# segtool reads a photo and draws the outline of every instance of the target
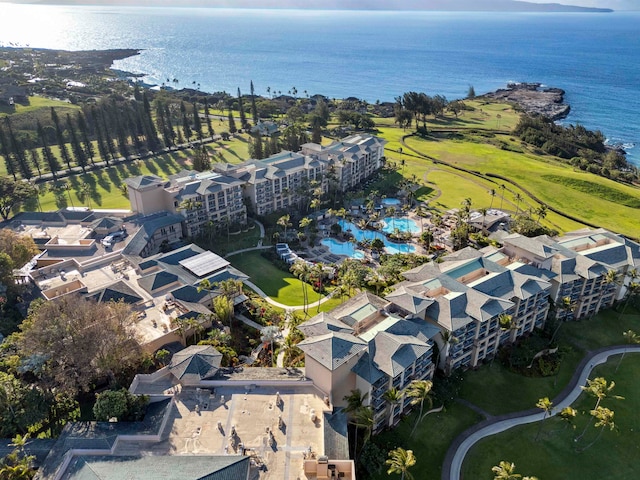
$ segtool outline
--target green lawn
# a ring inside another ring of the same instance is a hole
[[[294,306],[303,305],[303,301],[302,282],[290,273],[282,271],[275,266],[268,260],[261,256],[260,252],[255,251],[240,254],[230,257],[229,260],[233,266],[250,276],[251,281],[264,291],[265,293],[276,301],[286,305]],[[309,302],[315,302],[320,296],[309,287]]]
[[[637,379],[640,375],[639,354],[627,354],[618,371],[614,371],[619,358],[612,358],[607,364],[596,367],[591,377],[603,376],[609,381],[616,381],[615,394],[625,396],[624,400],[604,399],[602,405],[615,411],[614,421],[617,427],[614,431],[604,431],[597,443],[585,451],[579,452],[597,438],[597,431],[592,423],[583,439],[578,444],[573,440],[585,427],[590,416],[588,412],[595,404],[594,399],[583,393],[573,406],[580,412],[575,422],[577,429],[566,428],[560,419],[552,418],[544,421],[539,441],[533,442],[541,425],[537,423],[514,428],[483,440],[471,450],[463,465],[463,478],[477,480],[492,479],[491,467],[503,460],[515,463],[517,472],[526,475],[534,475],[543,480],[579,479],[584,480],[630,480],[638,478],[638,463],[640,459],[640,443],[637,438],[640,427],[640,418],[637,413],[640,408],[640,398],[638,394]],[[546,392],[540,392],[540,396],[544,396]],[[506,395],[499,395],[501,400]]]
[[[413,437],[410,436],[419,410],[402,420],[396,429],[382,433],[375,438],[375,443],[386,451],[399,447],[413,450],[417,460],[415,465],[410,471],[416,479],[440,479],[444,457],[452,439],[482,419],[472,410],[455,402],[442,412],[428,415],[417,428]],[[370,478],[376,480],[381,480],[398,477],[389,477],[384,469],[381,473]]]
[[[51,107],[55,107],[59,115],[63,120],[66,115],[66,111],[57,109],[69,109],[69,111],[76,111],[80,109],[80,106],[74,105],[68,102],[61,101],[38,96],[29,96],[29,105],[15,104],[15,111],[10,111],[9,107],[3,107],[0,110],[0,118],[9,115],[17,115],[29,113],[42,109],[48,109]]]
[[[528,378],[509,371],[496,360],[491,366],[484,366],[476,371],[467,371],[464,376],[460,396],[494,415],[504,414],[532,408],[541,396],[554,397],[566,386],[580,361],[588,351],[611,345],[624,344],[623,332],[630,329],[640,333],[640,315],[628,314],[619,319],[619,313],[613,310],[605,310],[592,319],[564,323],[559,331],[558,338],[561,346],[570,346],[562,361],[560,370],[557,376],[536,378]],[[497,397],[496,391],[505,393]]]

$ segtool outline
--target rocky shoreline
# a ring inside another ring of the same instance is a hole
[[[500,101],[508,102],[516,104],[526,113],[542,115],[554,120],[565,118],[570,113],[570,105],[563,103],[565,91],[559,88],[542,88],[541,83],[509,83],[507,88],[488,93],[479,97]]]

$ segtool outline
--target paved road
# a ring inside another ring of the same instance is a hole
[[[538,409],[532,409],[527,411],[496,417],[481,423],[464,432],[454,441],[446,455],[441,480],[460,480],[462,464],[467,453],[477,442],[484,438],[507,430],[515,426],[544,420],[544,413]],[[564,408],[571,405],[582,394],[581,386],[586,385],[586,381],[595,366],[606,362],[609,356],[625,353],[640,353],[640,345],[608,347],[590,353],[582,360],[569,384],[557,397],[553,399],[554,408],[552,416],[559,412]]]

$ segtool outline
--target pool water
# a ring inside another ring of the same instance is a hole
[[[378,238],[384,242],[386,253],[392,254],[405,253],[411,253],[415,252],[415,246],[407,243],[394,243],[389,241],[383,233],[367,230],[363,231],[354,224],[345,220],[340,219],[338,222],[344,232],[349,231],[355,238],[359,242],[365,240],[371,240]],[[325,244],[330,249],[331,253],[335,253],[343,255],[348,255],[345,253],[338,253],[337,251],[333,251],[330,244]],[[338,242],[334,239],[325,239],[321,241],[324,244],[325,240],[330,240],[338,244],[343,244],[343,242]]]
[[[405,217],[397,218],[391,217],[387,217],[383,219],[384,223],[384,227],[381,229],[386,233],[394,233],[396,228],[401,232],[409,232],[413,234],[421,232],[421,230],[415,221]]]
[[[381,200],[381,205],[385,207],[394,206],[399,206],[401,205],[401,201],[399,199],[395,198],[385,198]]]
[[[321,244],[327,246],[332,254],[343,255],[348,256],[352,258],[361,259],[365,258],[364,252],[360,250],[356,250],[355,245],[349,242],[340,242],[332,238],[321,239]]]

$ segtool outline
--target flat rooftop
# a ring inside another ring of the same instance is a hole
[[[300,386],[284,388],[254,386],[240,387],[219,387],[208,389],[185,388],[174,395],[175,404],[172,408],[167,426],[168,436],[165,440],[147,447],[140,453],[147,455],[233,455],[244,453],[252,457],[257,465],[262,465],[260,478],[266,480],[309,478],[304,473],[304,459],[310,458],[309,451],[316,458],[324,453],[324,440],[323,409],[327,409],[321,393],[313,386]],[[121,451],[116,450],[115,454],[131,454],[131,445],[123,443]],[[315,422],[311,419],[312,409],[317,415]]]

